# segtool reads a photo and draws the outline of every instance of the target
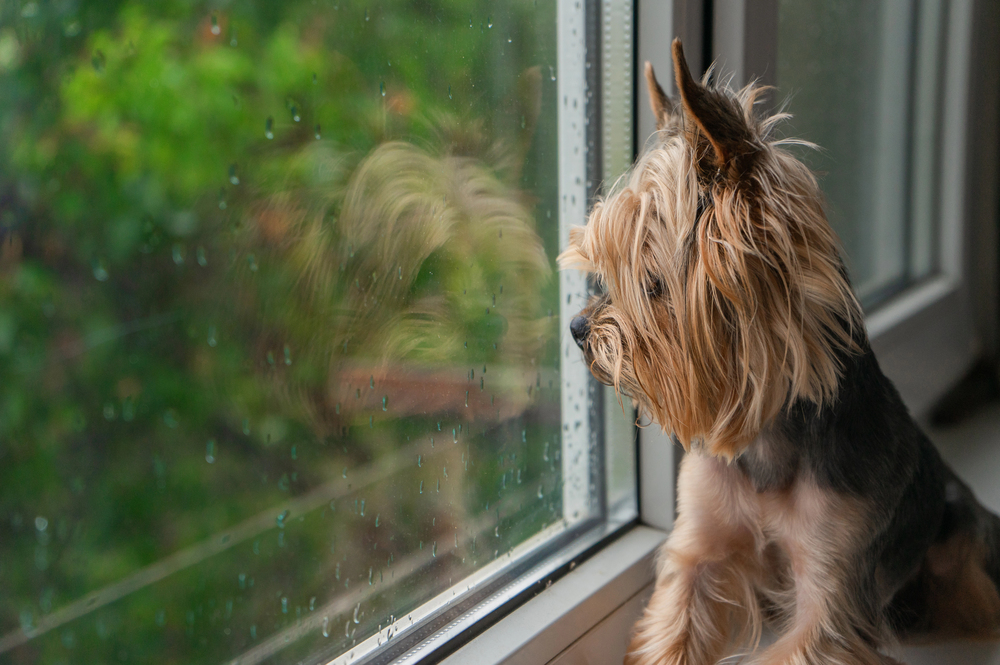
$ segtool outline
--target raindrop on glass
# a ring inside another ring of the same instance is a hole
[[[98,74],[103,74],[105,69],[106,63],[106,58],[101,50],[96,50],[92,57],[92,63],[93,67]]]
[[[321,138],[321,128],[320,124],[316,124],[315,127],[314,136],[316,140],[320,140]]]
[[[215,454],[216,447],[216,443],[214,439],[209,439],[206,445],[206,453],[205,458],[207,463],[211,464],[215,462],[216,459]]]
[[[550,80],[552,81],[556,81],[556,74],[554,69],[555,68],[551,66],[549,67],[550,71]]]
[[[265,125],[265,137],[270,140],[274,138],[273,129],[273,117],[269,116],[266,120]]]
[[[227,207],[227,203],[225,197],[225,189],[220,187],[219,193],[219,197],[218,206],[220,210],[225,210]]]
[[[288,601],[287,597],[282,597],[281,600],[281,609],[283,614],[287,614],[288,612]]]
[[[183,265],[185,260],[185,254],[183,246],[179,243],[175,243],[172,248],[172,258],[173,262],[177,265]]]
[[[292,105],[290,109],[291,116],[294,122],[300,122],[301,118],[296,105]]]
[[[384,81],[380,82],[380,86],[379,87],[381,96],[384,97],[386,96],[385,84]]]
[[[249,435],[251,430],[250,426],[250,422],[248,418],[244,418],[242,422],[242,427],[244,435]]]
[[[216,14],[211,15],[211,33],[217,36],[221,33],[221,29],[218,23],[218,19]]]
[[[493,27],[493,23],[491,15],[487,20],[487,28],[491,29]]]
[[[278,528],[284,528],[286,522],[289,516],[290,512],[287,508],[281,513],[277,516],[276,521]]]
[[[196,259],[199,266],[203,267],[207,266],[207,259],[205,250],[203,246],[199,246],[196,251]]]
[[[286,344],[283,349],[284,353],[284,361],[286,365],[291,365],[292,362],[291,358],[290,347]]]
[[[232,163],[229,168],[229,180],[232,185],[239,185],[240,180],[237,174],[237,163]]]
[[[322,624],[322,633],[324,637],[329,637],[329,616],[324,616]]]
[[[214,347],[217,345],[216,328],[215,326],[209,326],[208,331],[207,343],[210,347]]]
[[[448,87],[448,98],[450,99],[454,98],[452,96],[452,88],[450,84]]]
[[[95,278],[99,281],[103,282],[108,280],[109,274],[106,268],[103,260],[97,260],[93,266],[93,274]]]

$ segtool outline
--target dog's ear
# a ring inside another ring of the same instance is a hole
[[[649,97],[650,106],[656,122],[656,129],[661,130],[670,123],[672,114],[673,102],[665,92],[656,79],[653,67],[648,60],[645,64],[645,75]]]
[[[685,114],[694,124],[711,146],[710,154],[700,154],[698,161],[700,168],[723,172],[735,178],[745,173],[749,165],[748,161],[758,150],[748,123],[741,110],[726,96],[695,81],[688,68],[680,40],[675,38],[672,44],[676,84],[681,98],[681,104]],[[698,132],[689,132],[688,136],[697,151],[700,142]]]

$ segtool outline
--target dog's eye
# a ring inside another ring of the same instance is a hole
[[[704,212],[705,208],[707,204],[707,200],[710,194],[706,193],[701,193],[698,198],[695,221],[697,223],[701,218]]]
[[[656,277],[650,277],[646,289],[646,296],[652,300],[661,296],[663,292],[662,282]]]

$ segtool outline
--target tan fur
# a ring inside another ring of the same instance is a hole
[[[759,493],[736,469],[719,459],[695,453],[684,457],[678,481],[679,519],[659,558],[656,588],[644,615],[636,627],[626,663],[630,665],[713,664],[731,648],[756,644],[766,617],[784,634],[775,644],[747,662],[800,664],[841,663],[847,665],[891,663],[891,659],[875,650],[874,642],[890,639],[874,617],[863,632],[865,609],[852,606],[850,585],[870,529],[869,511],[859,502],[819,489],[811,479],[803,478],[785,490]],[[773,615],[763,617],[758,599],[766,598]],[[743,626],[734,640],[729,637],[733,625]]]
[[[659,145],[646,153],[605,199],[596,204],[585,227],[573,229],[559,265],[596,272],[608,295],[586,310],[590,324],[587,357],[595,374],[627,394],[667,431],[672,431],[686,448],[696,441],[712,454],[733,459],[784,406],[801,397],[818,404],[834,398],[840,370],[836,350],[852,347],[851,331],[861,324],[860,309],[840,268],[838,243],[825,218],[817,182],[809,170],[782,147],[789,142],[770,138],[771,128],[785,116],[757,119],[752,106],[760,90],[749,85],[731,98],[717,95],[709,103],[723,104],[749,128],[750,144],[733,147],[729,152],[752,150],[753,169],[740,173],[738,182],[722,171],[706,171],[702,156],[713,149],[687,103],[696,93],[689,91],[681,112],[663,123]],[[667,111],[657,91],[651,91],[654,110]],[[700,188],[710,193],[696,222]],[[663,294],[650,295],[658,282]]]

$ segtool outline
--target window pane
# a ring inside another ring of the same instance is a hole
[[[575,415],[566,411],[561,378],[572,361],[560,346],[565,295],[555,271],[560,215],[560,173],[558,81],[556,5],[525,0],[363,4],[342,0],[238,3],[216,10],[172,2],[112,3],[92,1],[64,4],[27,3],[0,9],[0,375],[0,659],[52,663],[87,658],[96,662],[295,662],[333,657],[371,638],[377,644],[418,619],[426,601],[454,598],[562,534],[604,516],[600,422],[591,422],[593,391],[585,377]],[[616,469],[617,498],[628,502],[629,473]],[[585,42],[574,47],[583,77]]]
[[[823,150],[806,154],[805,158],[821,175],[831,222],[843,240],[857,291],[866,306],[874,305],[937,269],[937,198],[936,194],[942,40],[945,26],[944,2],[872,2],[853,0],[795,2],[784,0],[779,4],[777,79],[781,92],[791,97],[790,110],[795,114],[789,132],[818,144]]]

